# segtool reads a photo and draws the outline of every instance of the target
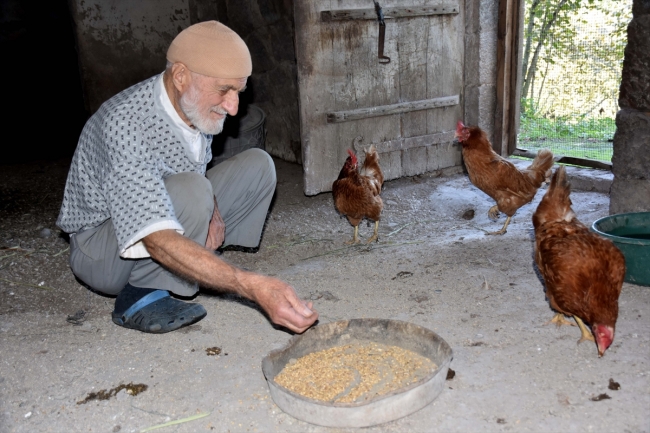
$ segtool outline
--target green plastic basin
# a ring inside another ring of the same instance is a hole
[[[625,281],[634,284],[650,286],[650,212],[631,213],[617,214],[602,218],[593,223],[591,229],[596,233],[614,242],[625,256],[626,268]]]

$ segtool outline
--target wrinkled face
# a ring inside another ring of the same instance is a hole
[[[186,91],[182,93],[179,99],[179,106],[189,121],[201,132],[214,135],[219,134],[222,130],[227,115],[235,116],[238,110],[239,94],[246,89],[247,78],[225,79],[210,77],[191,72],[191,82]]]

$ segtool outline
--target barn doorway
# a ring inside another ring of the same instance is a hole
[[[611,166],[613,141],[623,58],[627,40],[626,30],[632,14],[632,0],[604,0],[596,2],[560,0],[551,1],[525,0],[524,5],[520,93],[520,114],[516,154],[531,154],[548,147],[556,156],[564,156],[575,164],[596,167]]]
[[[304,189],[305,195],[313,195],[330,190],[347,155],[347,149],[352,148],[361,156],[364,147],[372,143],[380,155],[385,181],[460,165],[460,151],[454,144],[454,125],[463,115],[465,12],[463,1],[441,4],[436,0],[426,0],[413,2],[356,0],[294,2],[296,34],[296,51],[300,100],[301,137],[303,148]]]

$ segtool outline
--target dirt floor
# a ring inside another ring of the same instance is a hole
[[[452,346],[454,376],[433,403],[406,417],[362,430],[366,432],[458,432],[479,431],[650,432],[650,288],[624,284],[615,341],[602,359],[592,343],[577,344],[579,328],[543,325],[553,316],[533,264],[533,237],[531,216],[545,191],[539,191],[534,202],[519,210],[504,237],[485,236],[484,231],[500,229],[505,217],[494,223],[485,215],[494,202],[470,184],[466,175],[457,170],[387,182],[382,194],[385,203],[378,244],[346,247],[353,228],[336,214],[330,194],[303,196],[301,167],[278,161],[278,187],[259,253],[228,251],[221,257],[239,266],[289,281],[304,298],[313,299],[322,323],[353,318],[381,318],[408,321],[435,331]],[[0,166],[0,311],[0,432],[133,432],[195,415],[208,415],[158,430],[163,432],[313,432],[358,431],[325,428],[302,422],[282,412],[274,403],[261,370],[261,359],[271,350],[285,344],[292,335],[274,327],[254,305],[232,296],[199,295],[196,300],[205,306],[209,315],[197,324],[172,333],[152,335],[117,327],[109,319],[114,300],[88,291],[77,282],[68,267],[68,243],[55,225],[69,161]],[[609,197],[598,184],[603,172],[593,172],[594,183],[582,180],[588,191],[573,191],[572,198],[578,217],[586,224],[608,214]],[[363,224],[359,231],[366,240],[373,229]]]

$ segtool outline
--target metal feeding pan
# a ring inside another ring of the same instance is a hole
[[[354,319],[323,324],[310,329],[303,334],[292,337],[285,347],[270,352],[262,361],[262,370],[267,380],[273,400],[283,411],[298,419],[314,424],[330,427],[367,427],[391,421],[408,415],[424,407],[433,401],[442,392],[453,353],[451,347],[438,335],[432,331],[408,322],[379,319]],[[350,342],[372,342],[399,347],[412,351],[429,359],[437,365],[437,369],[418,381],[402,388],[360,403],[331,403],[310,399],[289,390],[275,382],[275,378],[290,360],[300,358],[311,353],[352,343]]]

